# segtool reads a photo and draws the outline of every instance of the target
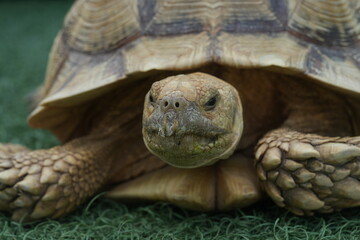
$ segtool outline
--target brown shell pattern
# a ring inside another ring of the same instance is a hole
[[[41,89],[42,99],[38,107],[29,118],[30,124],[35,127],[52,128],[51,124],[45,124],[44,118],[57,115],[56,109],[62,107],[68,108],[85,102],[110,90],[114,83],[120,83],[130,75],[153,70],[180,70],[191,69],[211,62],[234,67],[272,67],[306,75],[317,80],[356,94],[360,93],[360,50],[359,46],[360,30],[360,1],[354,0],[259,0],[255,1],[241,0],[229,0],[225,1],[207,0],[77,0],[66,17],[63,29],[59,32],[51,52],[46,81]]]

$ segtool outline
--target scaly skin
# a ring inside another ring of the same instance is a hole
[[[15,144],[0,144],[0,153],[7,155],[8,154],[12,154],[20,152],[25,152],[30,151],[29,149],[21,145]]]
[[[258,175],[266,191],[278,206],[285,207],[297,215],[312,215],[315,211],[323,213],[327,213],[344,208],[352,207],[360,205],[360,137],[325,137],[314,134],[305,134],[287,129],[279,129],[268,133],[263,139],[259,141],[256,152],[256,163]]]
[[[27,151],[17,145],[0,145],[1,150],[7,149],[6,153],[0,156],[0,210],[7,211],[12,213],[12,219],[18,221],[28,221],[45,218],[57,218],[70,212],[95,193],[103,184],[109,169],[110,165],[107,161],[109,153],[109,150],[106,145],[106,141],[99,141],[87,139],[78,139],[61,146],[55,147],[47,150]],[[12,153],[14,149],[21,150],[17,153]]]

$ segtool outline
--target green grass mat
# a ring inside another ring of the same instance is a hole
[[[28,224],[20,224],[9,220],[9,216],[5,214],[0,214],[0,239],[148,239],[296,239],[360,239],[360,209],[351,209],[338,213],[305,218],[295,216],[285,210],[278,208],[271,202],[263,202],[245,210],[238,210],[228,213],[217,213],[207,214],[188,211],[166,204],[159,203],[151,205],[128,206],[97,197],[67,217],[57,220],[49,220]],[[27,108],[24,97],[42,82],[49,50],[53,39],[62,22],[63,17],[70,5],[71,1],[0,1],[0,142],[20,143],[33,148],[44,148],[54,145],[58,142],[48,132],[30,129],[26,123]]]

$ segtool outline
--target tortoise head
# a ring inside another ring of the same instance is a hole
[[[237,90],[229,84],[217,78],[207,74],[201,73],[194,73],[186,75],[180,75],[169,77],[165,79],[154,83],[145,98],[143,117],[143,139],[148,149],[154,154],[164,161],[174,166],[184,168],[193,168],[203,166],[210,165],[220,159],[226,159],[233,153],[240,139],[243,128],[242,108],[239,96]]]

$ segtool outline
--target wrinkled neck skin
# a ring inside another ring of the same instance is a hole
[[[221,159],[225,159],[232,155],[238,144],[242,133],[243,127],[242,108],[240,98],[236,89],[229,84],[219,79],[207,74],[201,73],[194,73],[186,75],[179,75],[170,77],[158,82],[154,83],[145,98],[143,118],[143,137],[146,147],[155,155],[167,163],[176,167],[187,168],[191,168],[210,165]]]

